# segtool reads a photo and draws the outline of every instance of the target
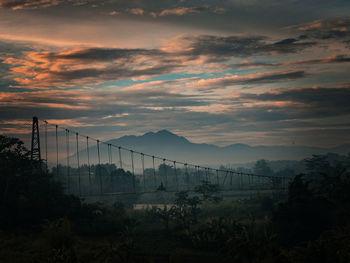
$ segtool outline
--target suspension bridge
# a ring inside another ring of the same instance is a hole
[[[50,171],[54,179],[63,183],[66,193],[84,197],[110,195],[137,194],[164,192],[192,191],[202,183],[216,185],[221,191],[268,190],[285,190],[291,178],[265,175],[243,172],[231,169],[222,169],[195,164],[182,160],[172,160],[164,157],[146,153],[124,147],[100,140],[65,127],[34,117],[32,123],[31,158],[40,162],[42,168]]]

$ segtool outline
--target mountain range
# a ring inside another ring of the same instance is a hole
[[[329,152],[347,155],[350,151],[350,144],[346,144],[331,148],[314,147],[304,146],[250,146],[246,144],[237,143],[222,147],[210,144],[201,143],[201,144],[191,142],[184,137],[176,135],[167,130],[161,130],[157,132],[149,132],[139,136],[131,135],[125,136],[115,139],[109,140],[108,143],[145,153],[179,161],[204,165],[235,164],[240,164],[249,162],[253,162],[260,159],[273,160],[299,160],[310,157],[314,154],[325,154]]]

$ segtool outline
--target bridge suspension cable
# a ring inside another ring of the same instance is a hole
[[[55,125],[55,134],[56,150],[56,174],[57,178],[59,174],[59,156],[58,141],[58,127],[59,126]]]
[[[79,137],[86,139],[86,159],[87,164],[84,169],[87,169],[89,185],[93,185],[92,176],[98,177],[98,181],[100,193],[104,194],[104,181],[106,185],[106,179],[102,177],[102,167],[101,144],[107,145],[107,152],[108,164],[112,170],[113,158],[113,148],[118,149],[119,168],[126,170],[127,167],[131,168],[131,183],[133,192],[138,192],[137,185],[141,184],[145,193],[152,183],[151,179],[153,174],[153,188],[156,189],[161,182],[165,184],[165,189],[169,190],[169,184],[177,190],[183,189],[183,184],[185,184],[187,190],[191,190],[191,187],[201,182],[202,176],[204,177],[206,182],[215,183],[224,187],[226,186],[227,179],[229,176],[229,189],[233,189],[233,180],[239,189],[246,189],[249,185],[253,186],[257,184],[264,186],[268,185],[279,179],[281,187],[286,187],[286,183],[289,178],[279,176],[261,175],[239,171],[234,171],[230,169],[214,168],[170,159],[137,151],[109,142],[105,142],[79,133],[71,129],[60,126],[56,124],[52,124],[45,120],[45,152],[46,164],[49,157],[48,152],[48,126],[55,126],[56,167],[56,175],[59,176],[59,132],[59,128],[65,130],[66,156],[67,190],[71,191],[71,174],[74,170],[77,177],[77,187],[80,196],[82,194],[81,183],[81,167],[82,163],[80,154],[81,148],[79,145]],[[76,156],[77,168],[71,168],[71,159],[70,133],[75,133],[76,147]],[[91,151],[90,140],[96,141],[98,166],[91,170]],[[127,163],[127,158],[124,157],[125,163],[123,163],[123,158],[122,151],[130,152],[130,157],[131,167]],[[136,181],[135,160],[140,164],[137,160],[141,160],[141,167],[137,166],[140,172]],[[162,173],[158,169],[158,176],[156,173],[155,161],[162,163]],[[152,167],[151,172],[146,169],[146,158]],[[140,155],[140,159],[135,158],[135,154]],[[170,175],[174,175],[173,179],[169,181]],[[183,165],[183,169],[178,167]],[[157,182],[157,176],[160,181]]]
[[[87,153],[87,160],[88,172],[89,186],[91,186],[91,174],[90,159],[89,143],[89,138],[90,137],[86,136],[86,143],[87,149],[86,147]],[[89,192],[91,192],[91,188],[90,187]]]
[[[77,158],[78,174],[78,184],[79,196],[81,196],[81,181],[80,170],[80,166],[79,149],[79,140],[78,136],[79,137],[78,133],[76,133],[76,149],[77,153],[76,154]]]
[[[67,129],[65,129],[66,133],[66,151],[67,157],[66,155],[67,161],[67,187],[69,193],[70,187],[70,172],[69,155],[69,130]]]

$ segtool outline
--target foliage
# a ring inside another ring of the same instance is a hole
[[[200,210],[199,205],[200,205],[202,201],[197,196],[189,197],[188,193],[184,191],[179,191],[181,192],[176,193],[176,197],[173,208],[173,216],[175,220],[176,221],[181,225],[186,228],[190,227],[190,225],[197,223],[198,217],[199,212],[200,214]]]
[[[313,155],[313,157],[305,159],[304,162],[306,166],[307,174],[308,179],[312,180],[314,184],[319,184],[326,177],[341,177],[350,172],[350,156],[341,156],[331,153],[324,155]]]
[[[297,247],[289,251],[287,255],[291,263],[311,263],[328,262],[332,262],[343,263],[350,262],[350,230],[349,226],[345,227],[339,227],[332,230],[323,233],[320,238],[314,241],[309,241],[306,245]]]
[[[303,182],[303,175],[298,175],[290,185],[289,188],[289,193],[288,200],[284,203],[279,204],[278,208],[273,215],[273,222],[276,229],[279,234],[281,243],[287,246],[292,246],[304,241],[315,239],[324,231],[331,228],[332,224],[332,214],[329,212],[332,208],[331,202],[323,197],[314,196],[308,185],[308,182]]]
[[[327,231],[336,226],[346,224],[350,218],[349,206],[350,194],[350,174],[348,170],[347,163],[341,163],[336,160],[332,162],[328,161],[329,155],[323,156],[315,156],[307,160],[307,163],[310,174],[304,176],[302,174],[295,177],[288,190],[289,195],[287,201],[279,205],[273,216],[273,222],[276,230],[279,234],[282,244],[286,246],[293,246],[311,240],[316,240],[325,231]],[[303,179],[306,177],[308,180]]]
[[[61,219],[54,221],[46,221],[46,222],[43,226],[43,231],[42,233],[45,238],[52,247],[56,249],[69,248],[73,246],[74,241],[72,235],[71,226],[71,222],[66,218],[61,218]]]
[[[48,220],[54,221],[64,217],[78,221],[92,218],[95,207],[92,205],[83,204],[79,198],[69,195],[64,194],[62,185],[60,183],[53,181],[50,174],[36,169],[37,165],[31,161],[29,151],[24,147],[22,142],[16,139],[0,136],[0,208],[2,212],[0,215],[0,229],[7,231],[17,228],[28,231],[29,230],[33,231],[36,229],[40,229],[40,225]]]
[[[66,218],[62,218],[55,221],[47,221],[43,226],[43,230],[42,234],[47,241],[51,248],[50,254],[48,258],[48,262],[52,263],[67,262],[71,263],[78,262],[76,252],[74,246],[75,241],[71,229],[71,225],[70,221]]]
[[[235,262],[260,262],[264,257],[268,258],[272,255],[277,257],[280,253],[276,245],[275,236],[267,223],[261,224],[257,224],[254,218],[251,218],[249,222],[244,224],[230,219],[221,218],[215,219],[215,218],[203,225],[194,231],[189,232],[189,237],[193,245],[197,248],[208,250],[219,251],[220,254],[224,255]]]
[[[202,201],[210,201],[216,203],[220,202],[222,200],[222,196],[218,195],[220,194],[220,190],[219,185],[208,183],[210,182],[205,181],[200,185],[195,187],[195,192],[201,194],[202,196]]]
[[[104,262],[130,262],[134,251],[135,250],[134,233],[137,222],[134,220],[129,220],[125,222],[125,223],[123,228],[121,232],[111,238],[105,243],[97,256],[99,258]]]
[[[274,205],[274,200],[269,196],[264,196],[261,200],[261,206],[262,210],[266,212],[270,212],[273,211]]]
[[[205,182],[203,184],[195,188],[195,192],[201,194],[201,198],[197,196],[189,196],[189,193],[186,191],[181,191],[176,193],[174,203],[169,209],[166,205],[163,208],[155,207],[148,211],[148,215],[152,218],[161,220],[164,224],[166,230],[169,230],[169,225],[172,221],[179,227],[184,228],[188,228],[192,225],[198,223],[198,216],[201,210],[199,206],[206,201],[217,203],[223,199],[219,195],[219,189],[217,185],[215,185]]]
[[[262,159],[256,162],[253,168],[253,170],[255,174],[269,176],[273,174],[273,171],[269,166],[266,160]]]
[[[103,173],[104,177],[105,177],[105,181],[104,183],[110,188],[105,189],[106,191],[117,192],[125,191],[125,192],[129,191],[133,191],[133,177],[132,173],[123,169],[115,169],[110,173],[110,177],[107,176],[107,172]],[[105,182],[109,179],[112,180],[109,182]]]
[[[166,205],[162,208],[157,207],[153,207],[151,210],[147,211],[148,216],[155,219],[161,220],[164,224],[165,229],[169,231],[169,225],[171,221],[177,224],[177,227],[185,228],[189,228],[193,224],[197,223],[198,217],[200,210],[199,206],[201,202],[198,196],[189,197],[188,193],[184,191],[176,193],[176,198],[173,205],[169,209]]]
[[[81,205],[80,200],[76,197],[64,195],[62,186],[58,183],[51,180],[50,174],[36,169],[37,165],[33,164],[29,157],[29,151],[23,146],[23,142],[16,139],[0,136],[0,208],[2,212],[0,215],[0,229],[7,230],[19,226],[29,229],[38,226],[46,219],[56,219],[65,216],[73,216]]]
[[[217,219],[213,219],[209,222],[190,232],[189,233],[189,238],[194,246],[198,248],[205,249],[215,250],[219,249],[220,250],[227,249],[226,242],[235,235],[240,235],[243,230],[243,226],[235,221],[230,220],[232,219],[226,219],[221,217]]]
[[[164,208],[154,207],[153,206],[151,210],[147,210],[147,215],[151,218],[155,220],[159,220],[163,222],[165,230],[168,231],[170,222],[173,216],[173,210],[171,207],[169,210],[167,206],[162,207]]]

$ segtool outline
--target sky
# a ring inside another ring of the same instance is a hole
[[[31,117],[36,116],[51,123],[62,125],[103,140],[132,134],[139,135],[151,131],[166,129],[197,143],[211,143],[222,146],[237,143],[245,143],[251,145],[301,145],[331,147],[350,142],[350,0],[167,0],[160,1],[149,0],[0,0],[0,133],[21,136],[30,132]]]

